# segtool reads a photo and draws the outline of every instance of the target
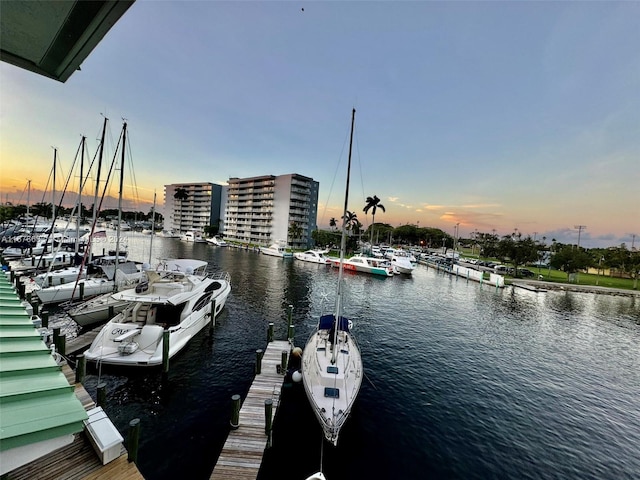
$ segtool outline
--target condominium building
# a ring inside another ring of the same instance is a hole
[[[177,233],[192,231],[203,233],[206,226],[219,225],[221,208],[223,186],[211,183],[181,183],[177,184],[165,185],[164,212],[165,229],[171,228]]]
[[[288,174],[276,176],[271,175],[246,178],[230,178],[228,182],[226,201],[226,207],[224,211],[224,237],[229,240],[261,245],[268,245],[279,242],[297,248],[307,248],[312,245],[311,232],[316,229],[318,202],[319,182],[298,174]],[[299,230],[294,238],[291,234],[293,230]]]

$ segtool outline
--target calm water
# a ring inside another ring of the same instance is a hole
[[[366,375],[353,415],[344,428],[338,447],[322,446],[322,435],[299,384],[284,390],[274,429],[274,446],[266,454],[259,479],[302,479],[320,468],[321,457],[327,479],[622,479],[640,477],[640,299],[564,292],[535,293],[510,287],[501,290],[454,278],[419,265],[412,277],[376,278],[361,274],[346,274],[347,315],[355,321],[354,331],[362,350]],[[101,379],[107,383],[108,404],[106,410],[125,437],[130,419],[141,418],[140,469],[147,480],[185,478],[208,479],[229,431],[230,397],[237,392],[244,397],[252,380],[256,349],[265,348],[268,323],[274,321],[276,339],[286,337],[287,305],[294,305],[295,345],[303,346],[319,315],[330,309],[337,278],[336,269],[239,250],[156,238],[153,255],[208,259],[212,271],[229,271],[233,289],[211,339],[205,330],[172,362],[169,377],[163,382],[160,370],[126,371],[102,370]],[[129,235],[129,249],[135,259],[148,261],[148,237]],[[95,398],[96,371],[87,377],[87,389]]]

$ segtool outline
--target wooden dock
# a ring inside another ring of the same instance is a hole
[[[67,341],[66,344],[66,354],[72,356],[82,352],[88,348],[100,332],[103,326],[103,324],[89,331],[83,333],[74,338]]]
[[[256,480],[267,443],[268,437],[265,432],[265,400],[269,399],[273,400],[272,421],[275,415],[279,401],[281,388],[284,380],[284,375],[278,372],[278,368],[282,359],[282,350],[287,351],[290,355],[291,345],[288,341],[274,341],[268,343],[266,350],[263,355],[261,373],[256,376],[241,407],[239,419],[239,428],[231,430],[218,459],[210,480]]]

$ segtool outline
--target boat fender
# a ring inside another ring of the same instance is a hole
[[[298,383],[302,380],[302,375],[301,371],[297,370],[292,373],[292,378],[293,382]]]

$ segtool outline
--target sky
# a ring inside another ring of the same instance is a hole
[[[551,239],[587,247],[640,246],[640,221],[640,2],[336,1],[136,1],[65,84],[0,62],[0,194],[3,202],[26,203],[27,178],[31,180],[30,202],[44,201],[56,146],[59,170],[57,186],[70,170],[83,134],[92,157],[97,148],[104,115],[110,119],[107,149],[113,155],[124,118],[128,124],[130,165],[125,172],[126,196],[134,196],[141,211],[149,211],[155,191],[161,205],[164,184],[187,182],[226,183],[229,178],[297,173],[320,181],[318,227],[328,228],[330,218],[342,216],[352,108],[356,109],[349,206],[366,228],[373,216],[362,211],[367,197],[377,195],[386,211],[377,210],[376,222],[437,228],[467,238],[475,231],[507,235],[515,231],[550,243]]]

